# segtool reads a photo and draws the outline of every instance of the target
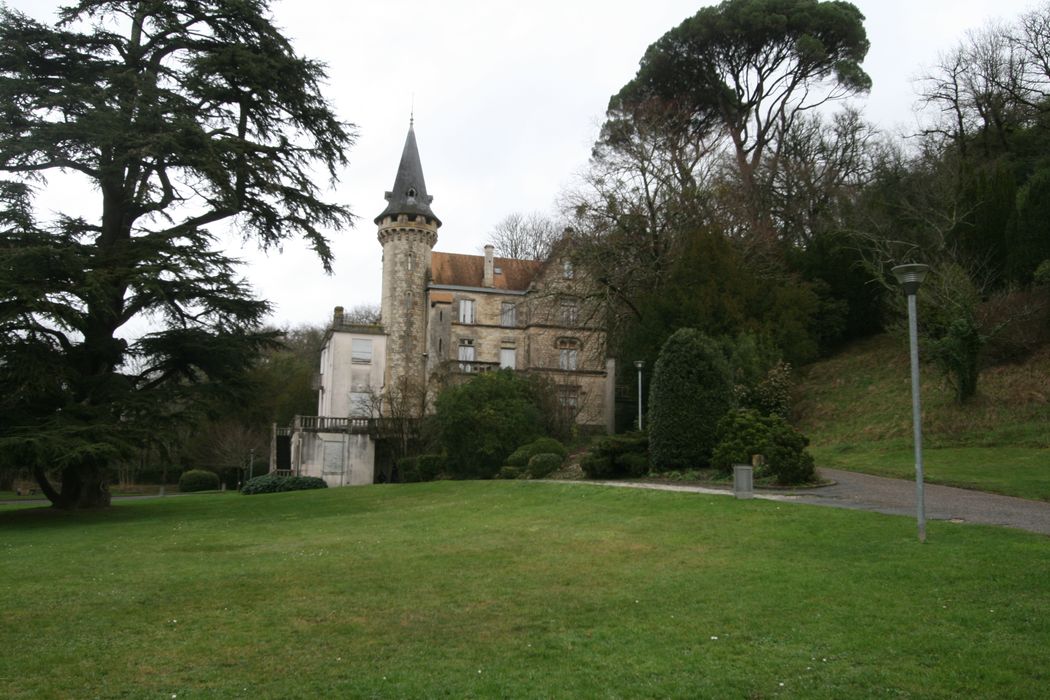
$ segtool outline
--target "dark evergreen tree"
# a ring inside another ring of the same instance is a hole
[[[717,422],[732,407],[733,395],[732,373],[721,345],[695,329],[684,328],[675,332],[665,343],[655,366],[650,390],[649,417],[650,459],[655,470],[707,467],[714,447]]]
[[[0,10],[0,168],[9,178],[0,182],[0,449],[31,465],[44,492],[60,508],[107,504],[106,466],[156,427],[165,426],[213,394],[231,389],[272,334],[256,330],[269,305],[255,298],[207,227],[222,221],[233,222],[266,249],[301,236],[329,269],[331,254],[323,231],[349,225],[352,216],[345,206],[324,201],[314,178],[317,167],[334,179],[352,141],[352,126],[337,120],[322,93],[323,68],[298,54],[270,21],[265,0],[84,0],[61,11],[57,26],[47,26],[9,9]],[[72,174],[92,185],[97,207],[93,213],[60,215],[53,223],[33,219],[33,191],[61,172]],[[123,330],[129,321],[148,314],[160,329],[130,340]],[[60,491],[47,477],[60,473]]]

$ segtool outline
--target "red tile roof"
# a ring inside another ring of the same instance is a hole
[[[433,284],[475,287],[483,287],[484,263],[484,256],[433,252],[431,262],[431,276]],[[544,263],[540,261],[521,260],[506,258],[494,258],[494,267],[500,269],[502,273],[493,275],[494,288],[507,290],[526,291]]]

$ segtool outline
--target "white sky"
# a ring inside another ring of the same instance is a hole
[[[340,117],[359,126],[359,140],[350,153],[350,164],[332,198],[349,204],[359,218],[355,228],[330,235],[336,257],[333,276],[325,276],[317,259],[296,240],[266,256],[235,243],[236,254],[247,261],[245,272],[258,294],[274,303],[275,324],[327,323],[334,305],[379,304],[382,255],[372,220],[384,207],[383,193],[392,186],[414,98],[416,134],[433,210],[443,221],[436,250],[478,254],[492,226],[511,212],[551,211],[558,194],[585,165],[610,96],[633,77],[646,46],[709,2],[678,0],[441,0],[384,0],[366,1],[274,0],[274,17],[301,53],[328,64],[328,96]],[[873,90],[863,102],[867,119],[886,129],[914,129],[914,78],[970,30],[994,19],[1010,20],[1036,3],[1030,0],[853,0],[865,16],[871,48],[864,66],[873,80]],[[7,0],[10,6],[41,20],[51,20],[60,3],[52,0]]]

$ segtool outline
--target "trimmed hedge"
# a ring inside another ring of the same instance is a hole
[[[216,473],[206,470],[195,469],[186,471],[179,477],[178,488],[180,492],[195,492],[213,490],[219,489],[220,483],[219,477]]]
[[[327,484],[322,478],[305,476],[287,476],[272,474],[266,474],[250,480],[243,485],[240,493],[247,495],[327,488]]]
[[[581,467],[587,477],[592,479],[635,478],[647,473],[649,466],[648,450],[649,446],[648,437],[643,433],[630,433],[622,435],[610,436],[596,441],[581,461]]]
[[[538,479],[544,478],[560,468],[564,460],[563,456],[553,453],[541,453],[533,456],[529,459],[528,466],[528,471],[531,478]]]
[[[497,477],[499,479],[512,480],[520,478],[522,473],[519,467],[507,465],[500,468]]]

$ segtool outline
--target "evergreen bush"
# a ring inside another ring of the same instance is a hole
[[[765,464],[757,476],[768,473],[780,484],[796,484],[812,481],[815,475],[813,458],[806,450],[809,440],[778,416],[764,416],[751,408],[728,412],[717,425],[718,443],[712,455],[712,466],[724,473],[731,473],[734,464],[750,464],[752,455],[759,454],[765,456]]]
[[[219,489],[220,482],[219,477],[216,473],[208,470],[195,469],[183,472],[179,479],[178,486],[180,492],[195,492],[213,490]]]
[[[592,452],[588,452],[581,460],[580,465],[582,470],[587,477],[591,479],[606,479],[615,477],[617,469],[614,465],[612,459],[607,455]]]
[[[791,404],[791,394],[793,385],[792,370],[790,363],[779,361],[766,374],[764,378],[751,387],[737,386],[737,396],[739,404],[742,408],[747,408],[756,410],[763,415],[778,415],[786,420],[790,418]]]
[[[543,423],[534,384],[510,371],[494,371],[479,374],[464,384],[450,387],[441,392],[435,403],[435,419],[439,446],[447,456],[445,471],[452,478],[493,478],[516,446],[532,441],[543,433]]]
[[[531,478],[538,479],[544,478],[560,468],[563,462],[563,456],[553,453],[541,453],[533,456],[529,459],[528,466],[528,471]]]
[[[721,346],[714,340],[694,329],[683,328],[675,332],[665,343],[656,362],[650,389],[649,413],[650,459],[652,466],[658,470],[708,466],[716,442],[715,431],[719,420],[731,407],[733,400],[732,375]]]
[[[644,433],[631,433],[622,435],[609,436],[596,441],[581,461],[581,468],[587,477],[592,479],[631,478],[641,476],[648,471],[649,457],[648,459],[649,439]]]
[[[416,461],[419,481],[433,481],[443,474],[446,464],[446,459],[444,455],[440,454],[425,454],[419,456]]]
[[[1050,258],[1041,262],[1034,272],[1033,281],[1038,285],[1045,285],[1050,286]]]
[[[509,480],[518,479],[522,473],[520,468],[515,466],[508,465],[501,467],[497,475],[497,479],[504,479]]]
[[[327,488],[327,483],[319,477],[301,476],[290,476],[271,474],[266,474],[247,481],[240,490],[243,495],[250,495]]]
[[[613,460],[614,464],[618,473],[628,478],[635,478],[643,476],[649,472],[649,457],[647,453],[627,452],[616,455]]]
[[[397,468],[398,480],[402,483],[411,483],[418,482],[422,480],[419,467],[419,458],[415,456],[408,456],[398,459],[396,464]]]

